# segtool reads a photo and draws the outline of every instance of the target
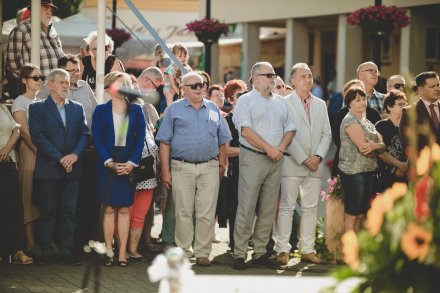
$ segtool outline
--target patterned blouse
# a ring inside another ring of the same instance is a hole
[[[340,160],[338,166],[341,171],[348,175],[350,175],[377,170],[378,165],[376,158],[371,158],[363,155],[352,141],[345,131],[345,128],[354,123],[359,124],[362,128],[366,137],[376,142],[379,142],[379,135],[374,126],[367,118],[358,119],[349,111],[341,123],[340,130],[341,146],[339,156]]]
[[[146,136],[146,141],[148,145],[148,149],[144,143],[144,146],[141,157],[144,158],[151,154],[154,158],[154,163],[153,167],[156,175],[157,173],[157,161],[159,148],[158,147],[155,143],[154,137],[148,126],[147,125]],[[158,184],[156,178],[152,178],[147,180],[139,182],[136,186],[136,190],[150,189],[154,189]]]

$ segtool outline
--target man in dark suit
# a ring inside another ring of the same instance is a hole
[[[420,151],[425,146],[430,146],[433,141],[440,145],[440,129],[439,122],[440,118],[439,114],[440,84],[438,73],[431,71],[421,73],[416,76],[416,80],[417,92],[420,97],[416,103],[404,109],[400,125],[400,135],[404,150],[410,144],[408,137],[417,137],[417,146]],[[411,126],[409,120],[410,116],[415,117],[416,126]],[[417,133],[413,132],[417,129]]]
[[[54,253],[49,249],[53,238],[55,224],[58,213],[59,225],[59,251],[61,259],[66,263],[74,265],[82,264],[71,255],[74,243],[74,234],[76,223],[76,210],[80,180],[83,172],[81,158],[85,150],[89,137],[89,133],[83,108],[79,103],[66,99],[70,88],[69,76],[68,72],[62,69],[53,69],[48,76],[48,86],[51,94],[44,100],[31,104],[29,111],[29,128],[32,140],[37,148],[36,162],[34,173],[36,200],[41,213],[38,230],[39,242],[42,252],[41,263],[47,263],[53,260]]]

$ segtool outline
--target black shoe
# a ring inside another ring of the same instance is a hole
[[[243,258],[237,258],[234,260],[233,267],[234,269],[239,270],[245,270],[246,268],[245,259]]]
[[[270,265],[270,261],[268,257],[266,256],[268,255],[264,255],[258,258],[256,258],[252,260],[252,264],[258,266],[266,266]]]
[[[81,266],[82,264],[81,260],[73,256],[69,255],[70,256],[61,256],[60,258],[61,262],[62,262],[67,265],[76,266]]]

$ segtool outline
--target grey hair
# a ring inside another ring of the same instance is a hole
[[[297,70],[301,68],[311,70],[309,66],[307,65],[309,64],[303,63],[297,63],[293,65],[291,71],[291,75],[290,73],[291,78],[293,77]]]
[[[261,61],[263,62],[258,62],[255,64],[253,66],[251,70],[251,78],[253,78],[257,73],[257,72],[260,68],[260,67],[264,66],[268,66],[272,68],[273,68],[272,64],[266,61]]]
[[[156,80],[160,80],[158,81],[163,82],[163,76],[161,70],[156,67],[147,67],[139,76],[139,78],[147,77],[149,78],[153,78]]]
[[[358,67],[356,71],[358,79],[359,77],[359,75],[363,67],[367,65],[374,65],[377,69],[377,65],[374,62],[370,61],[366,61],[368,62],[361,63]]]
[[[53,82],[57,76],[61,76],[66,78],[69,79],[70,79],[69,73],[65,70],[60,68],[56,68],[56,69],[51,70],[47,77],[47,79],[49,82]]]
[[[88,50],[90,50],[90,44],[95,40],[97,40],[97,31],[91,31],[87,37],[83,39],[86,42],[88,46]],[[106,33],[104,39],[104,44],[109,46],[109,52],[113,52],[114,46],[114,42]]]
[[[386,85],[388,88],[391,84],[391,80],[397,78],[399,78],[405,81],[405,78],[401,75],[393,75],[389,77],[386,83]]]
[[[199,79],[203,82],[203,78],[202,77],[199,73],[192,71],[193,72],[189,72],[184,75],[183,74],[182,80],[182,84],[186,84],[188,80],[189,79],[193,77],[197,77]]]

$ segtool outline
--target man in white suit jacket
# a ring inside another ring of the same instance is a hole
[[[324,262],[315,253],[314,247],[315,241],[315,231],[317,216],[317,208],[322,180],[323,160],[327,153],[332,139],[330,125],[325,102],[318,98],[313,96],[310,91],[313,84],[313,74],[306,63],[297,63],[291,69],[291,81],[296,90],[286,98],[287,103],[293,112],[294,123],[297,127],[297,133],[287,151],[291,156],[284,159],[281,182],[281,193],[280,204],[277,222],[277,240],[276,244],[277,260],[280,265],[287,264],[291,247],[289,242],[292,226],[292,218],[298,193],[300,193],[302,210],[301,215],[299,246],[302,252],[302,260],[314,263],[320,263]]]

